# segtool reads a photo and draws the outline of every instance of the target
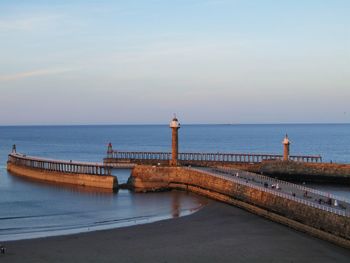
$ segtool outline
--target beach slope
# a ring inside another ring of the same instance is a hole
[[[285,226],[272,222],[238,208],[217,202],[211,201],[208,205],[198,212],[189,216],[142,225],[116,229],[65,236],[8,242],[3,242],[7,249],[7,253],[0,256],[0,262],[118,262],[350,262],[350,250],[345,249],[296,231]]]

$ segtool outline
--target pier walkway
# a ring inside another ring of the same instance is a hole
[[[46,170],[52,172],[68,173],[77,174],[83,174],[104,176],[111,175],[111,167],[106,165],[102,163],[84,162],[71,161],[61,160],[57,160],[28,156],[23,154],[17,153],[11,153],[8,157],[8,162],[15,165],[20,166],[36,169]]]
[[[14,146],[12,153],[8,154],[7,170],[12,174],[32,179],[56,183],[68,184],[87,187],[92,187],[110,191],[114,191],[114,189],[118,188],[118,181],[117,177],[111,175],[111,170],[112,168],[101,163],[83,162],[47,159],[38,157],[28,156],[23,154],[17,153]]]
[[[211,164],[226,163],[260,163],[266,160],[283,160],[283,155],[273,154],[259,154],[237,153],[202,153],[194,152],[192,153],[189,152],[185,153],[178,153],[177,159],[180,164],[186,165],[207,166]],[[113,166],[113,164],[121,163],[140,164],[154,164],[161,163],[161,164],[168,163],[171,159],[173,155],[169,152],[152,152],[116,151],[109,149],[107,156],[104,160],[104,164]],[[289,160],[308,163],[321,163],[323,158],[319,155],[289,155]]]
[[[187,168],[190,169],[196,170],[210,174],[212,176],[231,181],[267,192],[291,200],[316,208],[343,216],[350,217],[350,200],[317,190],[309,188],[304,186],[291,183],[265,176],[236,169],[232,168]]]

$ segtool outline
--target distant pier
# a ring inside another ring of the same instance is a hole
[[[178,163],[181,165],[206,166],[213,166],[225,164],[255,163],[260,163],[264,161],[279,160],[283,160],[283,155],[273,154],[259,154],[237,153],[208,153],[188,152],[186,153],[178,153]],[[169,152],[147,152],[125,151],[112,150],[112,152],[107,153],[107,157],[103,160],[106,165],[115,164],[159,164],[168,164],[172,158],[172,154]],[[293,155],[289,156],[289,160],[298,162],[311,163],[321,163],[323,158],[319,155]]]
[[[117,178],[111,175],[111,168],[101,163],[78,162],[48,159],[23,155],[14,151],[8,157],[7,167],[8,171],[17,175],[29,178],[45,181],[68,184],[81,186],[85,186],[99,188],[110,189],[112,190],[118,187],[118,183]]]

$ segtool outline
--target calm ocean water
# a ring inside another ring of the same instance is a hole
[[[71,160],[101,161],[105,155],[108,142],[112,142],[115,149],[145,151],[170,151],[171,137],[170,129],[166,125],[134,126],[66,126],[0,127],[0,240],[17,239],[70,233],[115,227],[146,222],[188,214],[206,203],[206,199],[194,195],[181,192],[146,194],[135,194],[123,189],[117,193],[97,193],[71,187],[63,187],[50,184],[35,182],[9,175],[6,170],[7,155],[11,150],[12,144],[17,144],[17,151],[31,155]],[[281,141],[287,132],[292,142],[290,154],[321,154],[326,161],[350,163],[350,124],[308,125],[185,125],[180,130],[180,151],[227,152],[282,153]],[[350,186],[311,186],[317,188],[350,198]],[[131,170],[113,170],[120,182],[125,182]]]

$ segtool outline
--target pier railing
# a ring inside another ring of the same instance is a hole
[[[265,160],[282,160],[284,156],[273,154],[257,154],[235,153],[193,153],[187,152],[189,153],[178,153],[178,160],[181,161],[209,162],[220,162],[243,163],[259,163]],[[171,159],[171,152],[136,152],[116,151],[112,151],[107,154],[107,159],[124,160],[153,160],[165,161]],[[312,163],[317,163],[322,162],[322,157],[319,155],[293,155],[288,158],[294,161]]]
[[[255,173],[253,173],[226,167],[220,167],[218,168],[213,168],[213,170],[234,176],[238,173],[239,174],[243,174],[248,175],[252,178],[256,178],[262,181],[272,181],[277,184],[281,186],[287,186],[292,187],[296,189],[298,189],[304,192],[314,193],[315,194],[323,197],[348,203],[350,204],[350,199],[343,197],[338,196],[315,189],[303,186],[303,185],[296,184],[270,177]]]
[[[81,162],[71,161],[57,160],[47,159],[29,156],[23,154],[17,153],[11,153],[8,157],[8,162],[16,165],[36,169],[46,170],[48,171],[66,173],[81,174],[100,175],[102,176],[111,175],[111,168],[103,164],[99,163]]]
[[[292,200],[299,203],[322,210],[342,216],[349,217],[350,217],[350,213],[348,211],[321,204],[307,200],[272,189],[263,187],[264,186],[259,186],[249,182],[249,181],[238,178],[237,178],[233,176],[224,175],[213,172],[203,170],[194,168],[185,168],[194,170],[225,180],[232,181],[232,182],[247,186],[265,192],[287,199]]]

